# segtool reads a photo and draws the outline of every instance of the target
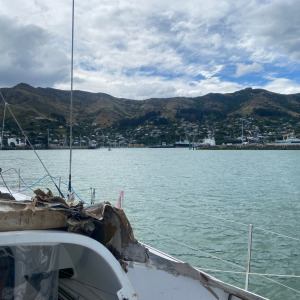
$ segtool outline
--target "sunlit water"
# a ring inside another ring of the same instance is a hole
[[[96,188],[96,202],[109,201],[115,205],[121,189],[125,192],[125,211],[133,227],[136,238],[198,268],[241,272],[245,272],[247,255],[249,223],[254,225],[252,248],[251,272],[267,274],[300,275],[300,232],[299,228],[300,190],[300,151],[194,151],[186,149],[114,149],[110,152],[105,149],[72,151],[72,186],[82,200],[90,202],[90,188]],[[46,172],[32,151],[0,151],[0,167],[4,170],[14,167],[21,170],[21,176],[29,186],[37,182]],[[249,290],[271,299],[300,299],[300,294],[277,284],[263,277],[251,275]],[[52,175],[67,184],[69,169],[69,152],[64,150],[46,150],[37,152]],[[205,271],[219,279],[234,285],[245,288],[245,274],[237,274],[212,271]],[[300,278],[267,277],[293,289],[300,290]],[[33,187],[44,189],[48,187],[54,192],[55,188],[48,177]],[[12,171],[3,173],[4,177],[11,186],[17,177]],[[262,228],[285,236],[280,236],[261,230]],[[67,186],[62,184],[62,192],[66,194]],[[207,252],[217,258],[208,257]],[[21,190],[27,188],[22,184]],[[29,189],[26,193],[33,194]],[[295,239],[284,237],[289,236]]]

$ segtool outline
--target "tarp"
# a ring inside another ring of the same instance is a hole
[[[87,206],[86,207],[82,201],[75,203],[73,198],[68,203],[62,198],[54,195],[48,188],[47,194],[39,189],[35,191],[35,196],[29,201],[18,201],[10,200],[0,196],[0,231],[33,230],[54,229],[58,229],[89,236],[101,243],[109,249],[118,260],[132,260],[140,262],[145,262],[146,258],[146,249],[138,243],[134,237],[131,226],[123,210],[114,207],[108,202]]]

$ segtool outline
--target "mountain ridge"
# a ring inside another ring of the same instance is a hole
[[[205,116],[214,115],[219,118],[223,118],[236,115],[247,116],[252,115],[264,118],[275,118],[284,117],[300,118],[300,93],[287,95],[271,92],[261,89],[246,88],[242,90],[231,93],[222,94],[218,93],[210,93],[204,96],[192,97],[154,98],[143,100],[135,100],[123,98],[119,98],[103,93],[94,93],[77,90],[73,90],[73,113],[75,122],[87,122],[87,124],[97,123],[102,128],[108,127],[121,121],[140,118],[152,112],[158,113],[163,118],[185,118],[198,121]],[[25,83],[21,83],[11,88],[0,88],[5,99],[10,105],[15,115],[19,118],[32,118],[36,117],[49,118],[55,114],[61,115],[68,120],[69,113],[70,91],[62,90],[51,88],[35,88]]]

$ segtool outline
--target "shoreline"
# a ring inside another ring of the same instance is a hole
[[[280,145],[270,144],[266,145],[260,144],[251,144],[245,145],[237,144],[235,145],[221,145],[209,146],[194,147],[190,148],[186,147],[178,148],[170,146],[159,146],[161,145],[154,146],[132,147],[113,147],[110,149],[129,148],[127,149],[134,148],[149,148],[160,149],[171,148],[178,149],[201,150],[300,150],[300,144],[278,144]],[[35,150],[67,150],[70,148],[67,146],[62,146],[60,147],[43,147],[35,148]],[[85,150],[108,149],[108,147],[90,147],[86,146],[80,147],[76,146],[71,148],[74,150]],[[7,151],[8,150],[33,150],[29,147],[17,147],[13,148],[3,147],[0,151],[3,150]]]
[[[261,145],[257,144],[251,145],[242,145],[238,144],[236,145],[225,145],[207,146],[199,147],[195,150],[300,150],[300,144],[284,144],[286,145],[281,144],[277,145],[273,144],[269,145]]]

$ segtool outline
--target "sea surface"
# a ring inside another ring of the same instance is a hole
[[[91,199],[91,187],[96,189],[96,202],[108,201],[116,205],[120,191],[124,191],[125,211],[130,221],[137,239],[194,266],[223,281],[244,288],[248,246],[249,224],[253,224],[253,234],[251,258],[251,272],[263,274],[293,275],[298,277],[294,278],[288,277],[250,275],[248,290],[271,299],[300,299],[300,151],[295,150],[229,151],[208,150],[196,151],[185,149],[113,149],[109,151],[105,148],[92,150],[72,150],[72,185],[77,195],[88,204]],[[55,193],[55,188],[41,163],[33,151],[0,151],[0,166],[3,170],[3,176],[9,185],[13,185],[17,178],[14,170],[6,171],[11,168],[20,169],[21,176],[27,186],[21,182],[21,190],[28,194],[33,195],[31,189],[48,187]],[[50,173],[57,181],[61,177],[62,193],[67,194],[70,155],[68,150],[41,150],[37,153]]]

